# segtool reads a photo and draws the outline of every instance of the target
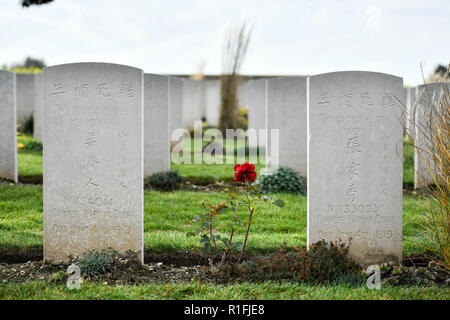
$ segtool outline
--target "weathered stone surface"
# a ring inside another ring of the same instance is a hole
[[[169,116],[170,112],[169,103],[169,77],[150,74],[145,74],[144,77],[144,177],[151,175],[152,173],[170,170],[170,146],[169,125],[170,121]]]
[[[438,82],[421,85],[416,88],[416,101],[414,105],[414,130],[415,140],[414,175],[414,188],[420,188],[431,184],[435,184],[436,182],[433,176],[437,177],[440,183],[442,176],[436,167],[432,157],[433,147],[427,137],[432,137],[438,135],[439,124],[437,114],[442,114],[442,106],[441,102],[444,96],[449,96],[450,88],[449,83]]]
[[[143,72],[139,69],[121,65],[102,63],[75,63],[49,67],[44,69],[43,79],[44,97],[44,181],[44,259],[51,262],[66,261],[70,256],[81,255],[90,250],[98,250],[110,247],[120,252],[131,251],[138,252],[143,262]]]
[[[16,73],[0,70],[0,179],[10,180],[16,183],[18,182],[17,161],[17,145],[16,122]]]
[[[307,172],[307,127],[306,96],[306,77],[285,77],[283,78],[269,79],[267,82],[267,127],[269,135],[271,130],[279,129],[279,157],[278,162],[280,166],[287,166],[299,172],[301,176],[306,176]],[[275,155],[270,155],[272,142],[271,139],[267,139],[266,160],[270,158],[270,163]]]
[[[40,74],[35,74],[34,84],[33,119],[33,135],[34,139],[39,140],[37,141],[43,142],[43,98],[42,94],[43,90],[42,85],[42,73],[38,73]]]
[[[16,89],[17,97],[17,124],[23,125],[28,118],[33,114],[35,99],[35,80],[36,74],[32,73],[17,73],[16,76],[16,83],[17,91]]]
[[[169,92],[170,114],[170,135],[176,129],[183,128],[183,80],[180,78],[169,76],[169,86],[170,94]]]
[[[341,240],[348,243],[351,237],[350,256],[363,265],[377,264],[386,261],[400,261],[402,254],[402,165],[403,150],[402,129],[399,119],[402,109],[397,100],[402,94],[402,79],[388,74],[355,71],[323,74],[308,78],[308,214],[307,241],[309,245],[320,240],[333,241]]]
[[[248,114],[248,128],[253,129],[258,131],[267,129],[267,109],[267,79],[259,79],[257,80],[251,80],[247,82],[246,88],[247,92]],[[266,140],[267,138],[264,134],[262,140],[258,134],[258,146],[266,146]]]
[[[219,125],[220,115],[221,102],[220,93],[220,80],[207,80],[203,82],[205,89],[205,97],[206,117],[208,125],[217,126]]]
[[[412,88],[405,88],[406,92],[405,105],[406,109],[405,120],[405,127],[406,135],[412,139],[414,135],[412,134],[414,125],[414,108],[415,94],[416,88],[414,87],[410,87]]]
[[[204,109],[205,103],[204,87],[201,81],[197,80],[189,79],[183,79],[183,126],[186,128],[194,128],[194,121],[201,121],[202,117],[206,116],[205,107]]]

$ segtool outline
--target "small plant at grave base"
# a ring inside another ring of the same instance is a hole
[[[213,257],[221,251],[221,259],[217,267],[220,271],[225,263],[231,264],[231,256],[234,251],[241,251],[238,260],[237,258],[236,267],[241,263],[245,254],[246,247],[254,213],[256,209],[253,205],[255,201],[268,202],[280,207],[284,207],[284,202],[279,199],[272,201],[270,197],[265,196],[255,187],[249,183],[255,182],[256,174],[254,165],[247,162],[241,165],[237,163],[234,168],[235,174],[234,181],[242,183],[243,189],[243,195],[240,196],[239,190],[229,193],[229,199],[223,201],[219,204],[208,204],[202,201],[203,213],[194,217],[189,223],[197,227],[192,231],[187,233],[187,236],[200,236],[200,242],[203,246],[206,252],[211,255],[210,262],[210,266],[214,267]],[[230,212],[226,225],[227,229],[229,230],[228,235],[224,237],[217,233],[215,222],[216,216]],[[245,234],[243,242],[233,241],[238,229],[245,225]],[[239,216],[238,211],[244,208],[248,213],[248,218],[245,223]]]
[[[300,247],[288,251],[284,244],[278,253],[274,253],[263,257],[258,257],[246,262],[240,266],[238,272],[245,279],[257,281],[263,281],[270,280],[281,281],[285,280],[299,282],[312,283],[316,284],[325,282],[332,283],[340,283],[345,282],[353,285],[364,284],[365,278],[362,269],[356,262],[347,257],[349,246],[340,241],[336,243],[332,242],[328,243],[322,240],[310,245],[308,249]]]
[[[256,186],[262,191],[266,193],[275,193],[282,192],[306,195],[306,184],[304,178],[299,175],[296,171],[288,167],[280,167],[278,168],[269,170],[268,172],[259,176],[255,183]]]
[[[78,264],[80,268],[83,275],[87,277],[100,275],[104,274],[112,269],[112,265],[115,257],[117,253],[113,249],[104,250],[98,251],[91,251],[86,254],[79,260]]]
[[[152,188],[156,190],[163,191],[170,191],[179,189],[183,178],[179,175],[178,171],[167,171],[165,172],[160,172],[154,173],[145,179],[144,186],[147,189]]]

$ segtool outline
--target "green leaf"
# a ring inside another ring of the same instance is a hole
[[[283,202],[281,199],[277,199],[271,203],[281,208],[285,206],[284,200]]]
[[[186,235],[188,237],[196,236],[196,233],[194,232],[187,232]]]

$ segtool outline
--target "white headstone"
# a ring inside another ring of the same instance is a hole
[[[145,74],[144,77],[144,177],[151,175],[152,173],[166,171],[170,170],[170,144],[169,127],[170,121],[169,117],[170,113],[169,102],[169,77],[150,74]]]
[[[209,125],[215,126],[219,126],[220,114],[221,103],[220,88],[220,80],[206,80],[203,81],[205,88],[205,94],[206,118]]]
[[[75,63],[53,66],[44,69],[43,77],[44,99],[44,151],[43,155],[44,239],[44,260],[53,262],[67,261],[69,256],[82,255],[88,251],[111,248],[123,253],[129,250],[139,253],[139,258],[143,260],[143,70],[127,66],[104,63]]]
[[[25,121],[33,114],[35,99],[35,73],[16,73],[17,99],[17,124],[24,125]]]
[[[377,264],[386,261],[401,261],[402,253],[402,165],[403,150],[402,129],[400,119],[402,108],[397,99],[401,97],[403,88],[402,79],[388,74],[354,71],[356,72],[336,72],[308,77],[308,212],[307,243],[311,244],[321,240],[350,242],[350,256],[363,265]]]
[[[204,88],[202,82],[198,80],[188,79],[183,79],[183,124],[185,128],[194,128],[194,121],[200,121],[204,115]]]
[[[33,113],[33,135],[34,139],[39,140],[37,141],[43,142],[43,98],[42,94],[43,90],[42,85],[42,73],[37,73],[39,74],[35,74],[34,94]]]
[[[415,94],[416,88],[414,87],[410,87],[412,88],[406,88],[406,101],[405,106],[406,104],[405,124],[405,128],[406,134],[409,138],[413,138],[414,122],[414,108]]]
[[[306,93],[306,77],[285,77],[283,78],[269,79],[267,82],[267,124],[268,134],[270,134],[270,130],[279,129],[279,157],[278,162],[280,166],[287,166],[299,172],[301,176],[306,176],[307,172],[307,130]],[[276,155],[270,155],[272,141],[267,137],[266,160]]]
[[[418,86],[416,90],[415,117],[414,115],[415,126],[414,131],[415,137],[414,176],[414,187],[417,188],[423,187],[436,182],[433,176],[437,177],[438,181],[442,181],[442,176],[436,166],[431,153],[432,144],[429,138],[439,135],[439,128],[443,128],[439,123],[437,114],[443,115],[441,102],[444,96],[447,96],[447,102],[450,92],[450,84],[441,82],[431,83]]]
[[[16,73],[0,70],[0,179],[10,180],[16,183],[18,182],[17,155],[17,145],[16,122]]]
[[[170,134],[176,129],[183,128],[183,80],[180,78],[169,76],[169,86],[170,94],[169,92],[170,102]]]
[[[263,130],[267,129],[267,120],[266,116],[267,102],[267,79],[259,79],[257,80],[252,80],[248,81],[247,86],[248,112],[248,128],[256,130]],[[260,136],[258,134],[258,146],[266,146],[266,137],[260,139]]]

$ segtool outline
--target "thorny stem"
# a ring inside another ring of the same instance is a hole
[[[251,225],[252,216],[254,212],[254,208],[251,208],[251,202],[248,195],[247,186],[247,182],[246,180],[244,188],[247,201],[247,205],[249,210],[249,219],[246,232],[242,250],[238,261],[237,264],[238,265],[240,264],[243,258],[245,252],[247,240],[248,240],[248,236]]]
[[[231,231],[230,238],[228,243],[228,247],[226,248],[225,249],[218,267],[219,270],[225,261],[227,256],[227,254],[230,249],[229,249],[231,245],[234,233],[234,229],[232,226]]]

